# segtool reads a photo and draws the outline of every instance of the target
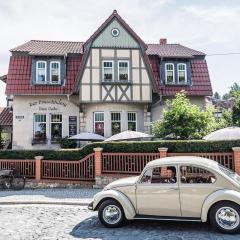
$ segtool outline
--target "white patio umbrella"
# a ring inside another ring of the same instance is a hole
[[[240,140],[240,127],[228,127],[226,128],[220,129],[213,132],[209,134],[202,139],[206,140],[214,141],[223,140]]]
[[[100,135],[90,132],[82,132],[82,133],[69,137],[68,139],[72,140],[87,141],[104,141],[106,138]]]
[[[106,139],[105,141],[113,141],[130,140],[136,139],[149,138],[153,138],[153,136],[145,133],[134,131],[127,131],[129,130],[122,132],[118,134],[116,134]]]

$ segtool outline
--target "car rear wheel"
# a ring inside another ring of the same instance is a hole
[[[239,205],[232,202],[221,202],[213,206],[210,212],[210,221],[213,227],[222,232],[229,233],[238,233],[240,230],[240,207]]]
[[[114,228],[119,227],[123,225],[125,221],[125,217],[124,212],[122,207],[117,201],[111,200],[105,200],[100,206],[98,212],[98,216],[101,223],[105,226],[109,228]]]

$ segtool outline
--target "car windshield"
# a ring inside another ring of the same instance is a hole
[[[239,175],[228,168],[227,168],[224,166],[220,164],[218,164],[218,166],[221,171],[222,172],[231,178],[236,181],[240,184],[240,177]]]

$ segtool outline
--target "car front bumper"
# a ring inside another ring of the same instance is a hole
[[[89,202],[88,208],[89,210],[93,210],[93,200],[90,204]]]

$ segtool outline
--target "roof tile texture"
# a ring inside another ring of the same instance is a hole
[[[211,96],[212,94],[212,89],[207,64],[205,59],[201,59],[199,60],[197,59],[191,60],[192,80],[192,85],[184,86],[167,86],[162,84],[160,80],[159,59],[156,57],[151,56],[149,57],[150,61],[152,70],[156,81],[159,88],[159,92],[164,96],[173,96],[177,93],[183,90],[186,91],[187,95],[196,96]]]
[[[77,57],[67,57],[67,65],[66,80],[65,85],[61,86],[51,85],[32,85],[31,80],[31,72],[32,56],[12,56],[10,59],[8,75],[7,82],[6,90],[6,94],[19,94],[17,95],[26,94],[70,94],[72,91],[75,83],[76,77],[79,71],[81,64],[81,56]]]
[[[12,52],[26,52],[30,54],[31,55],[52,55],[50,56],[59,55],[65,55],[69,53],[83,53],[83,42],[75,42],[55,41],[46,41],[36,40],[32,40],[24,44],[10,50]]]
[[[5,108],[1,111],[0,116],[0,126],[11,126],[12,124],[13,118],[12,118],[13,116],[11,110],[10,112],[10,108]]]

